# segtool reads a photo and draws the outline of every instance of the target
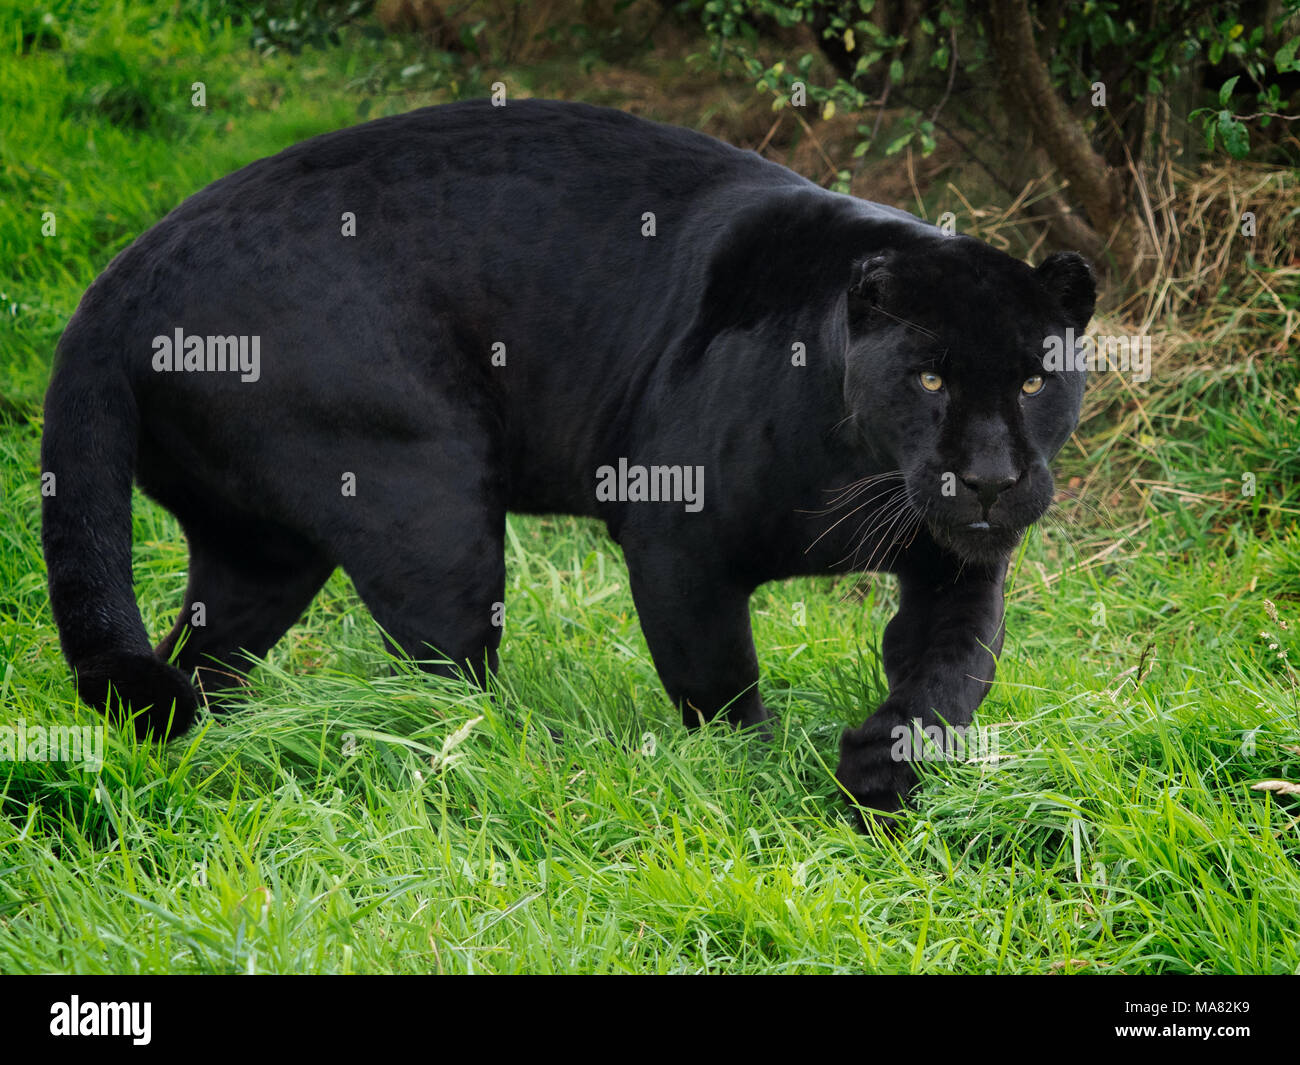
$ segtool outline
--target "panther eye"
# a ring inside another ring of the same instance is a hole
[[[920,383],[925,390],[931,392],[938,392],[943,386],[943,380],[940,375],[932,372],[922,372],[919,376]]]
[[[1044,378],[1040,375],[1033,375],[1024,381],[1022,385],[1022,392],[1027,395],[1033,395],[1041,391],[1044,385]]]

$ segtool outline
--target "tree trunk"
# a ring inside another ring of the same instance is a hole
[[[1027,0],[990,0],[990,40],[1002,82],[1002,91],[1012,119],[1031,131],[1035,142],[1069,184],[1068,197],[1083,213],[1067,216],[1056,228],[1069,230],[1079,250],[1099,264],[1106,253],[1113,255],[1120,274],[1126,277],[1143,270],[1146,230],[1126,202],[1122,176],[1095,151],[1086,132],[1054,89],[1046,64],[1037,49]]]

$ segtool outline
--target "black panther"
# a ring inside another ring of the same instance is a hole
[[[1084,374],[1044,369],[1044,339],[1085,330],[1096,300],[1091,267],[1075,253],[1052,254],[1035,269],[977,240],[949,234],[899,210],[826,191],[785,168],[701,134],[590,106],[543,101],[472,102],[434,107],[317,137],[240,170],[193,195],[116,257],[86,293],[60,340],[45,406],[43,539],[53,614],[82,699],[117,716],[131,710],[140,735],[174,736],[192,725],[201,697],[229,687],[295,623],[334,568],[342,565],[397,652],[480,681],[496,666],[505,578],[503,540],[506,511],[599,517],[624,552],[638,614],[661,680],[689,727],[718,717],[763,731],[772,717],[761,699],[747,602],[758,584],[795,575],[874,570],[898,575],[902,605],[882,637],[889,696],[864,725],[844,732],[837,779],[859,805],[879,812],[899,809],[917,784],[910,765],[889,757],[895,727],[965,726],[990,686],[1003,639],[1003,583],[1010,553],[1054,495],[1048,465],[1078,421]],[[152,648],[132,593],[132,480],[177,517],[189,541],[189,584],[177,625]]]

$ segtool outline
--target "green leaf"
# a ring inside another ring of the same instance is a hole
[[[1230,156],[1235,159],[1242,159],[1249,153],[1249,134],[1245,125],[1239,121],[1229,112],[1225,110],[1220,112],[1218,118],[1218,131]]]
[[[895,83],[899,83],[903,82],[904,72],[903,64],[900,59],[896,59],[891,62],[889,69],[889,76],[891,81]]]
[[[1226,106],[1231,96],[1234,86],[1239,79],[1240,75],[1236,75],[1226,81],[1222,86],[1219,92],[1219,102],[1221,106]]]
[[[915,131],[910,131],[897,138],[888,145],[885,152],[886,156],[892,156],[902,150],[915,137]]]
[[[1284,73],[1300,69],[1300,60],[1297,60],[1297,49],[1300,44],[1300,36],[1293,37],[1282,45],[1275,54],[1275,63],[1278,73]]]

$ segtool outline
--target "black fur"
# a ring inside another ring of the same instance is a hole
[[[688,726],[724,713],[736,725],[766,725],[747,603],[757,584],[790,576],[873,568],[898,574],[903,605],[883,637],[890,696],[866,725],[845,733],[838,779],[860,803],[894,810],[916,783],[909,764],[890,760],[890,728],[910,720],[965,725],[990,685],[1002,637],[1002,585],[1009,552],[1053,497],[1047,464],[1074,428],[1083,375],[1050,375],[1036,396],[1020,386],[1042,370],[1043,338],[1086,327],[1095,291],[1089,266],[1075,255],[1052,256],[1037,271],[971,238],[951,237],[903,212],[827,192],[785,169],[705,136],[586,106],[534,101],[449,104],[311,139],[202,189],[120,255],[89,290],[62,338],[48,397],[43,460],[58,489],[45,503],[44,538],[54,613],[83,698],[105,707],[108,682],[154,735],[189,727],[199,700],[186,675],[219,689],[293,625],[335,565],[343,565],[378,622],[402,651],[426,660],[435,652],[478,677],[496,664],[506,510],[600,517],[624,550],[640,619],[661,678]],[[131,589],[129,492],[132,476],[183,524],[192,556],[185,605],[176,625],[151,655]],[[597,468],[627,463],[704,467],[703,506],[597,499]],[[155,371],[153,337],[259,335],[260,374]],[[341,235],[343,212],[356,212],[356,237]],[[193,604],[205,605],[206,626],[189,627]],[[942,376],[937,392],[921,387],[923,372]],[[656,235],[642,235],[644,213],[654,212]]]

